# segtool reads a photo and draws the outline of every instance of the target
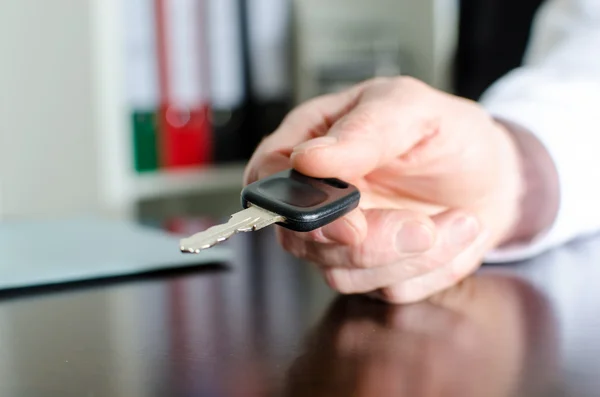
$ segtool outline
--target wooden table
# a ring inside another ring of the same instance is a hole
[[[486,268],[477,276],[430,302],[406,306],[391,306],[360,297],[340,297],[330,291],[310,265],[296,261],[279,249],[270,229],[234,237],[228,244],[236,250],[236,260],[232,263],[148,276],[4,293],[0,297],[0,396],[5,397],[41,397],[242,396],[411,396],[585,396],[600,395],[600,237],[590,238],[524,263]]]

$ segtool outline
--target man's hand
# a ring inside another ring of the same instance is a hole
[[[486,251],[514,238],[522,228],[522,212],[527,186],[521,151],[513,135],[491,117],[476,103],[440,92],[412,78],[399,78],[370,80],[347,91],[313,99],[291,112],[277,130],[262,142],[249,163],[245,176],[245,184],[290,167],[313,177],[336,177],[354,184],[361,190],[360,208],[342,218],[313,232],[300,233],[278,228],[278,239],[286,250],[318,265],[330,286],[343,293],[368,293],[392,303],[408,303],[424,299],[455,284],[477,269]]]

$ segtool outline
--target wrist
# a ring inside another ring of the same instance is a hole
[[[519,163],[519,177],[521,178],[522,194],[518,197],[516,221],[501,243],[501,245],[507,245],[521,243],[527,243],[544,231],[550,228],[555,219],[559,205],[559,190],[558,175],[552,158],[541,142],[530,132],[519,126],[506,120],[497,120],[511,136],[518,152]]]

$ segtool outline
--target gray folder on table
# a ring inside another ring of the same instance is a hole
[[[223,247],[214,247],[197,255],[183,254],[179,251],[179,237],[162,231],[132,223],[91,218],[80,219],[36,221],[0,221],[0,289],[34,286],[128,275],[179,267],[206,264],[223,263],[231,258],[230,250]]]

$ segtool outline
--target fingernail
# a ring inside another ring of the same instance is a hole
[[[429,227],[421,223],[414,221],[408,221],[403,223],[396,236],[396,248],[400,254],[424,252],[431,247],[433,239],[433,234]]]
[[[476,238],[478,233],[480,229],[478,220],[472,216],[461,216],[454,221],[451,226],[450,231],[450,242],[457,246],[463,246],[469,244]]]
[[[330,146],[334,144],[338,141],[336,137],[330,136],[326,136],[312,139],[294,147],[292,155],[305,152],[312,149],[325,147]]]

